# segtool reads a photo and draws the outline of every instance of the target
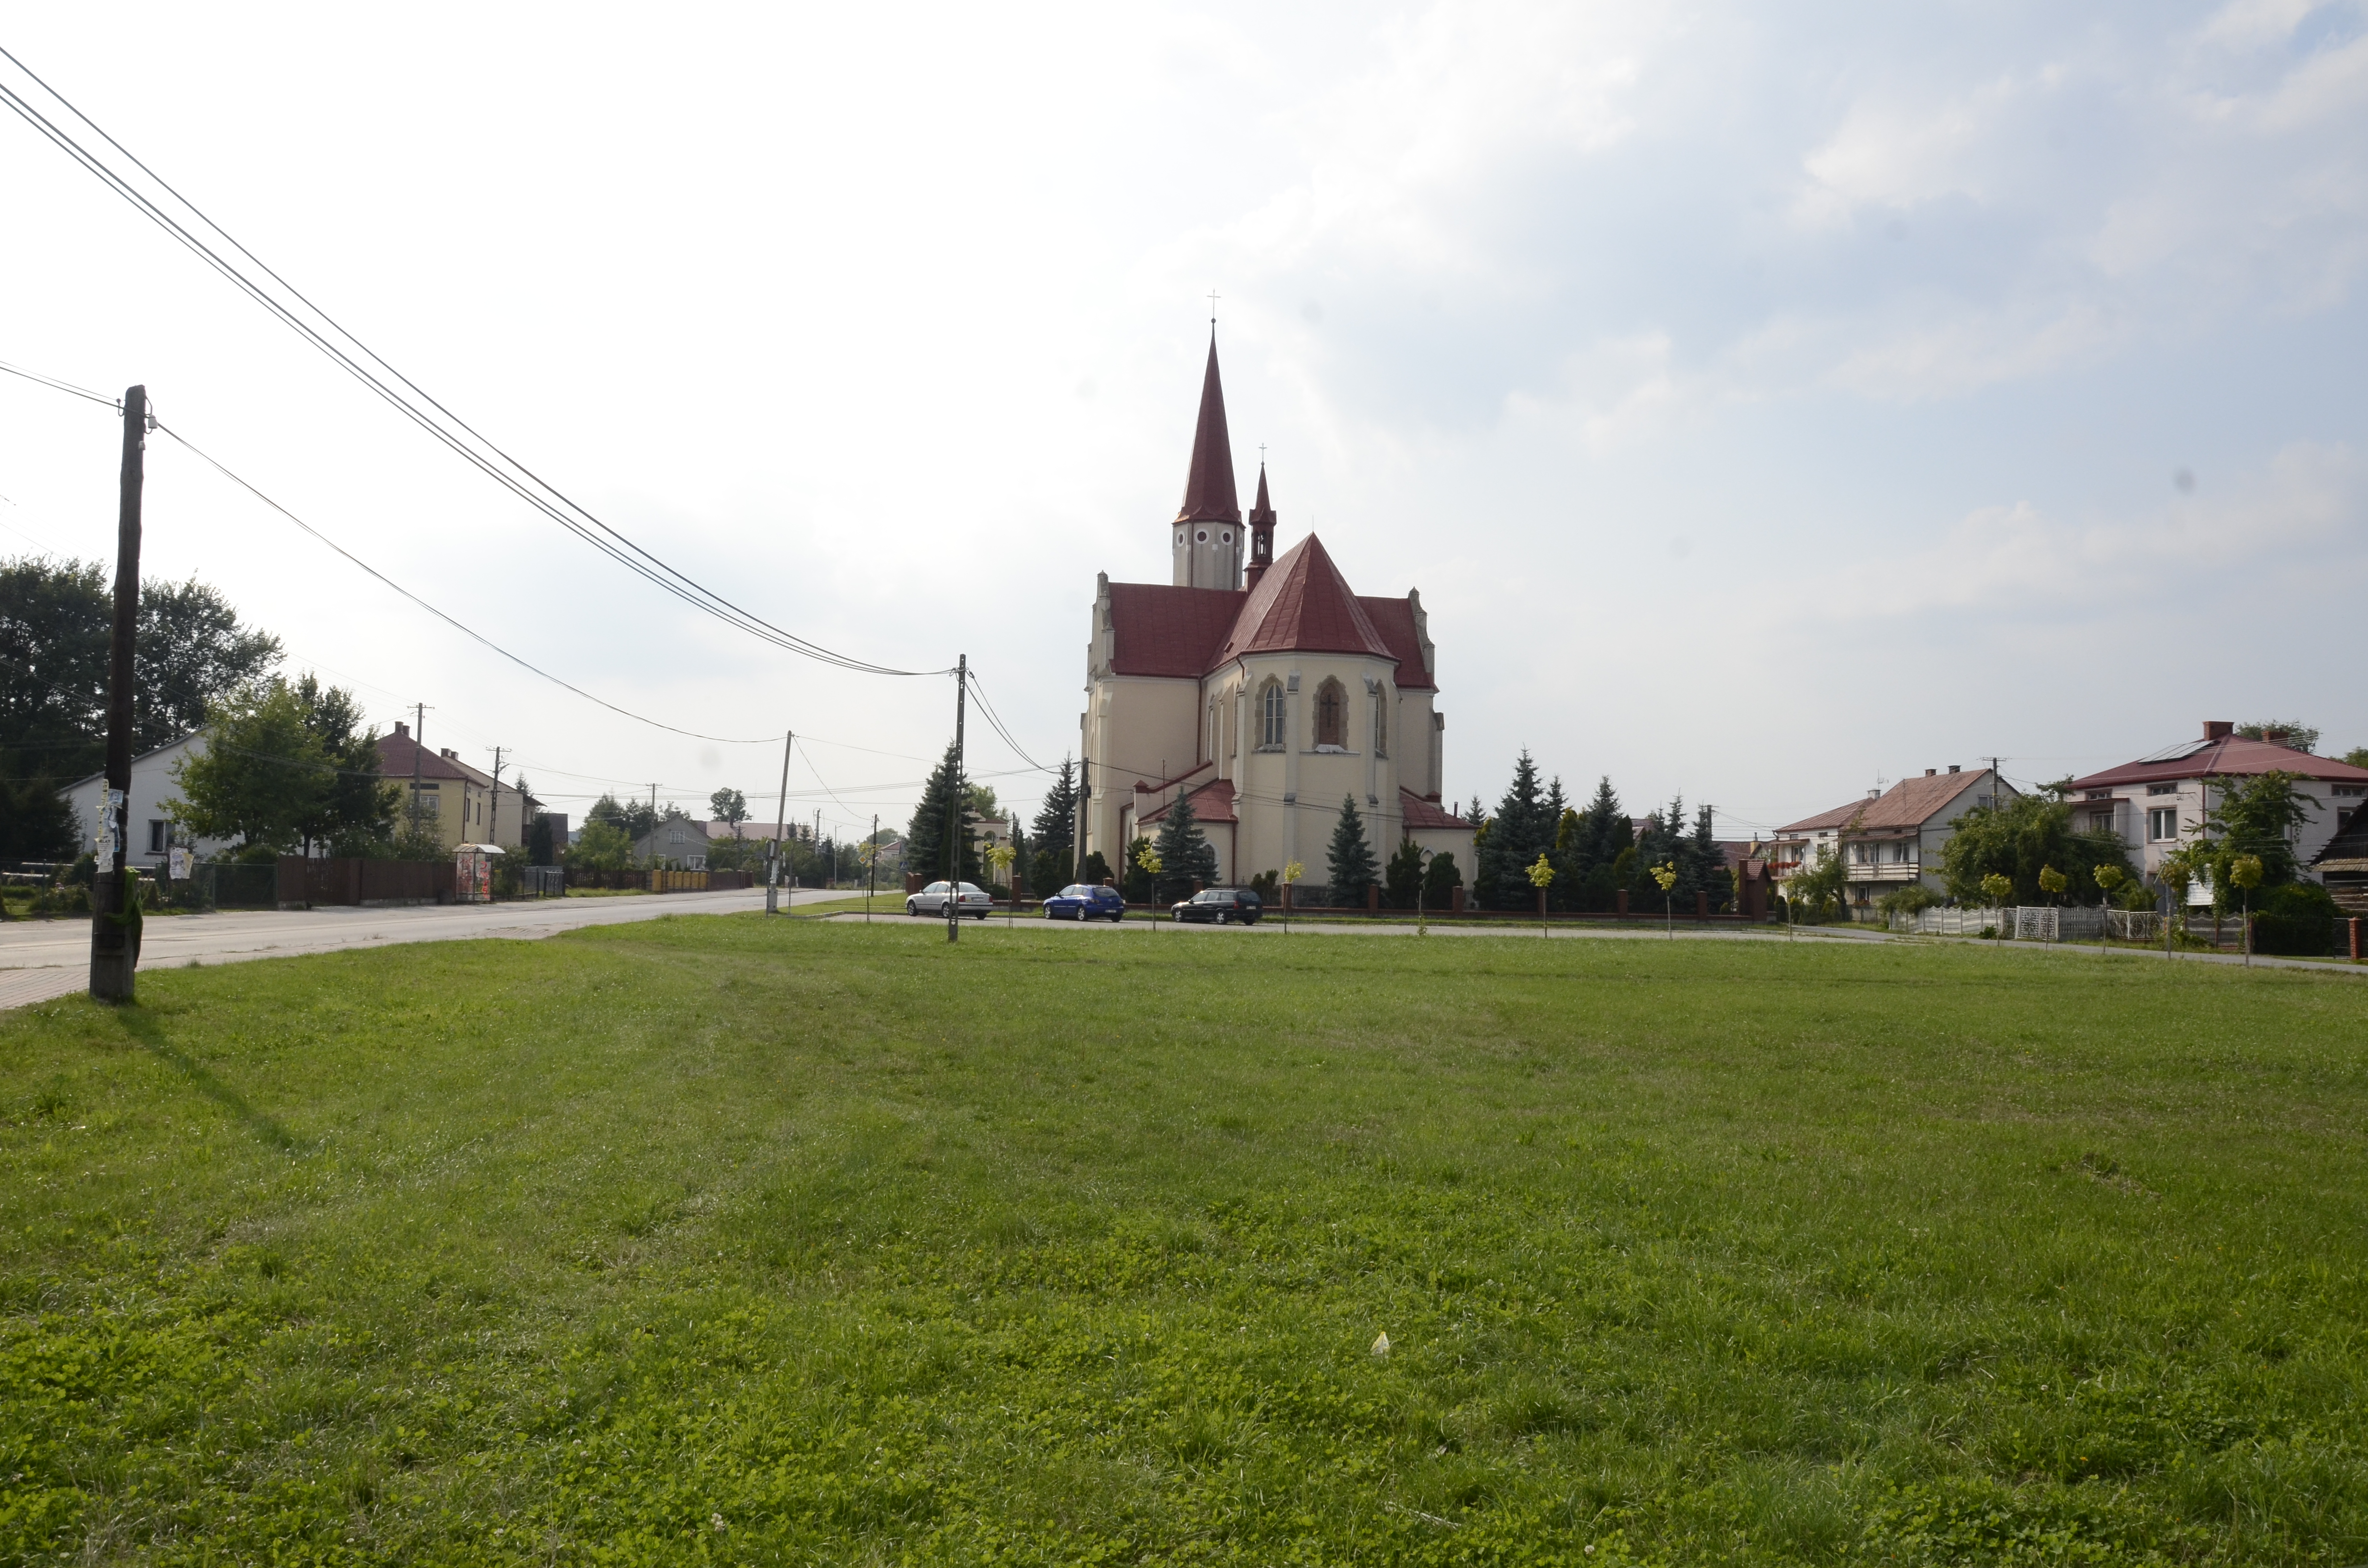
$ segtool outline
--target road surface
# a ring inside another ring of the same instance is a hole
[[[740,913],[763,909],[763,889],[727,892],[568,898],[482,905],[429,905],[387,908],[324,907],[305,911],[244,911],[151,916],[142,925],[142,971],[416,942],[494,937],[534,939],[564,930],[653,919],[670,915]],[[90,937],[87,919],[56,919],[0,925],[0,1009],[79,993],[86,987]],[[799,889],[792,903],[805,904],[848,896],[844,893]]]

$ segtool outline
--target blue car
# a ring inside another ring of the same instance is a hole
[[[1123,919],[1124,906],[1122,895],[1114,887],[1073,884],[1044,899],[1042,911],[1045,918],[1086,920],[1102,918],[1116,922]]]

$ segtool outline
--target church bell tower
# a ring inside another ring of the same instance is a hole
[[[1274,530],[1277,518],[1269,502],[1267,477],[1262,460],[1260,467],[1256,502],[1247,517],[1249,545],[1245,582],[1247,587],[1254,589],[1273,561]]]
[[[1182,506],[1172,527],[1172,585],[1235,590],[1241,588],[1247,542],[1237,495],[1215,345],[1212,331],[1194,442]]]

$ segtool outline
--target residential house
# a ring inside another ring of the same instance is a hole
[[[1866,798],[1777,830],[1769,852],[1771,870],[1780,881],[1827,854],[1841,854],[1847,864],[1849,903],[1864,908],[1887,892],[1919,883],[1936,892],[1943,892],[1941,871],[1941,852],[1955,830],[1956,821],[1969,809],[1994,805],[2019,793],[1988,767],[1967,772],[1952,763],[1945,772],[1928,767],[1920,778],[1905,778],[1885,790],[1870,790]]]
[[[2368,802],[2351,809],[2327,845],[2309,862],[2310,870],[2320,878],[2340,906],[2352,915],[2368,915]]]
[[[148,867],[165,864],[170,847],[176,844],[189,846],[201,858],[211,858],[233,847],[228,840],[193,839],[173,828],[168,808],[180,801],[175,769],[185,757],[204,756],[206,743],[202,733],[195,733],[132,758],[129,796],[129,843],[124,846],[127,865]],[[105,776],[98,772],[76,781],[63,790],[79,827],[78,852],[94,852],[100,829]]]
[[[451,748],[431,751],[414,738],[407,722],[397,722],[393,733],[377,742],[382,779],[401,791],[397,811],[398,830],[416,817],[450,851],[463,843],[489,843],[516,847],[523,843],[523,814],[528,802],[515,789],[498,788],[493,776],[460,760]]]
[[[662,819],[633,841],[633,853],[637,863],[664,865],[677,869],[701,870],[706,869],[710,824],[682,817]]]
[[[2290,747],[2282,731],[2258,741],[2237,736],[2230,722],[2207,721],[2200,739],[2178,744],[2131,763],[2071,781],[2077,824],[2084,830],[2110,830],[2122,836],[2149,878],[2157,877],[2163,857],[2201,835],[2230,782],[2278,771],[2296,775],[2295,791],[2311,803],[2311,816],[2294,837],[2296,860],[2307,869],[2337,835],[2339,819],[2368,799],[2368,770]],[[2210,903],[2212,890],[2201,877],[2190,883],[2190,904]]]

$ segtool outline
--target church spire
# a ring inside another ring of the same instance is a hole
[[[1274,529],[1277,519],[1269,502],[1266,470],[1261,460],[1256,502],[1248,516],[1250,540],[1246,572],[1246,585],[1253,590],[1273,560]]]
[[[1238,524],[1241,520],[1214,337],[1212,329],[1196,432],[1182,506],[1176,520],[1178,524],[1206,522]]]

